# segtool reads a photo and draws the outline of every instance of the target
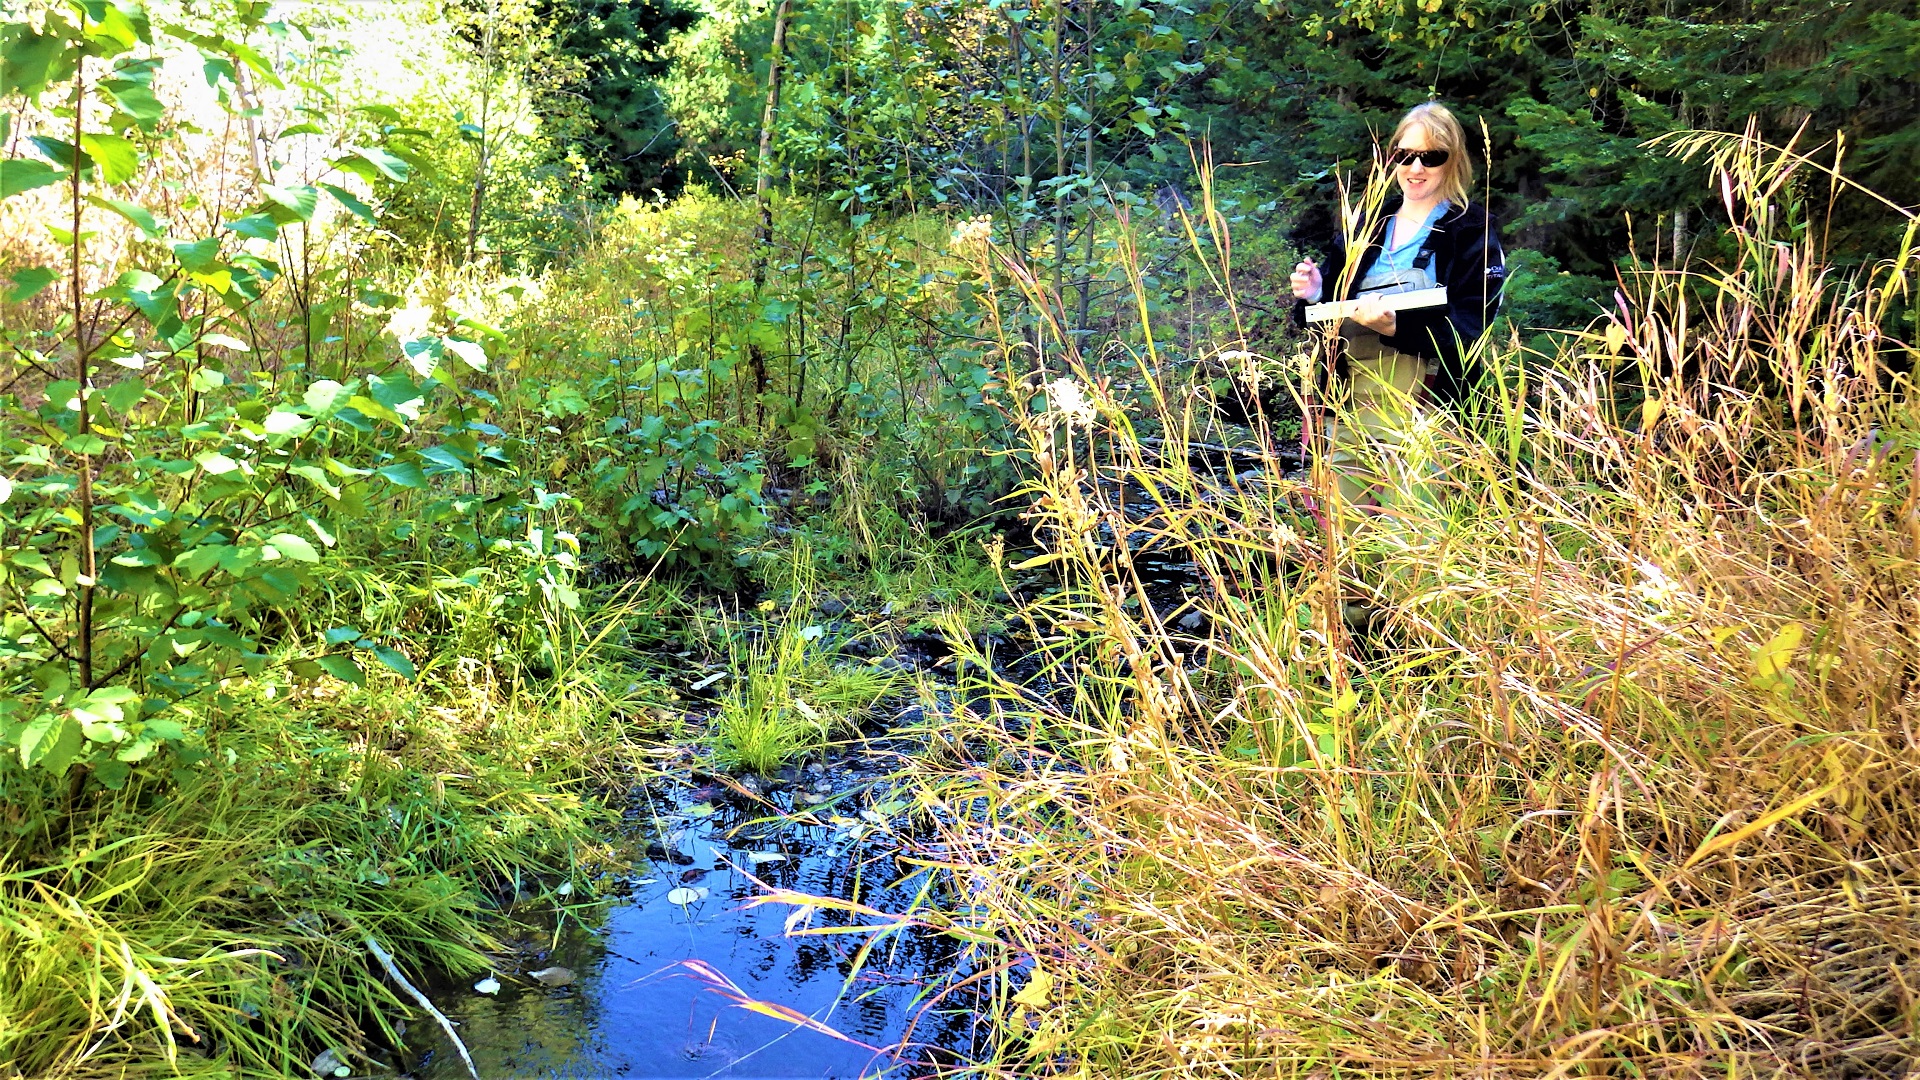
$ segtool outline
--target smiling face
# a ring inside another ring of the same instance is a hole
[[[1416,204],[1431,202],[1445,191],[1446,172],[1451,166],[1451,162],[1432,169],[1416,158],[1403,158],[1395,168],[1395,177],[1407,201]],[[1397,154],[1442,149],[1430,136],[1423,124],[1415,123],[1407,126],[1401,134],[1394,148]]]

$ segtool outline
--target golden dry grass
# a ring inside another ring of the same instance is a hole
[[[1432,425],[1416,452],[1384,464],[1398,497],[1350,535],[1322,528],[1336,490],[1323,465],[1301,480],[1274,461],[1236,478],[1193,471],[1177,448],[1194,408],[1159,392],[1132,413],[1067,349],[1035,379],[1030,349],[1008,349],[1009,386],[1071,377],[1097,406],[1092,426],[1026,401],[1010,405],[1035,463],[1033,517],[1061,572],[1062,590],[1029,611],[1068,679],[1050,696],[987,677],[947,733],[966,763],[925,768],[928,795],[944,808],[963,917],[1032,963],[1023,1002],[1007,998],[1006,1073],[1133,1076],[1907,1076],[1920,1060],[1920,481],[1920,432],[1899,367],[1913,354],[1880,334],[1911,301],[1916,252],[1910,225],[1885,263],[1848,275],[1822,266],[1811,233],[1790,232],[1783,207],[1811,171],[1803,158],[1730,137],[1685,146],[1726,181],[1738,255],[1718,270],[1634,275],[1627,309],[1574,338],[1545,366],[1490,347],[1504,390],[1475,423]],[[1196,631],[1150,600],[1138,559],[1149,548],[1178,553],[1196,566]],[[1375,605],[1372,632],[1350,633],[1343,600]],[[1144,343],[1131,354],[1143,378],[1158,380],[1161,360]],[[1141,444],[1136,428],[1151,423],[1175,446],[1162,455]],[[1643,387],[1646,401],[1620,408],[1616,385]]]

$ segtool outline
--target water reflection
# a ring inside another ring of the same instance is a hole
[[[985,1049],[986,1032],[966,1001],[921,1014],[930,986],[949,984],[964,965],[962,950],[949,939],[914,928],[892,931],[877,940],[857,972],[854,961],[868,934],[785,935],[792,906],[745,904],[766,885],[821,896],[847,898],[887,912],[906,911],[925,884],[917,869],[896,860],[900,839],[858,815],[889,795],[878,775],[850,767],[825,777],[841,800],[816,811],[821,826],[741,825],[769,812],[716,802],[713,789],[682,785],[643,792],[640,821],[663,840],[656,859],[637,861],[625,883],[632,894],[612,904],[598,923],[583,927],[571,922],[549,955],[544,940],[526,950],[521,972],[503,972],[497,999],[461,989],[441,1005],[456,1022],[484,1080],[530,1077],[900,1078],[928,1074],[927,1054],[938,1049],[945,1061],[970,1059]],[[734,1005],[679,964],[690,959],[708,963],[749,998],[796,1010],[842,1033],[848,1042]],[[468,1075],[451,1047],[442,1044],[418,1062],[414,1076],[450,1080]],[[795,919],[795,926],[884,925],[884,921],[821,910]],[[573,970],[575,982],[559,989],[542,988],[522,972],[556,965]],[[668,900],[675,889],[705,890],[705,895],[684,903]],[[776,790],[769,798],[791,810],[792,794]],[[897,1046],[911,1027],[913,1044],[902,1053]]]

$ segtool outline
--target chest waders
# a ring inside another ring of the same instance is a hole
[[[1432,447],[1440,412],[1430,407],[1439,374],[1439,361],[1403,352],[1386,344],[1378,333],[1350,319],[1341,322],[1340,333],[1347,362],[1347,378],[1334,387],[1333,408],[1324,423],[1330,463],[1340,484],[1341,526],[1348,533],[1364,517],[1386,510],[1413,510],[1430,503],[1428,483],[1434,473]],[[1371,269],[1354,298],[1435,288],[1431,232],[1406,270]]]

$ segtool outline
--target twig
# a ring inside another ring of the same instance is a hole
[[[369,935],[363,939],[370,952],[379,961],[390,977],[412,996],[440,1025],[453,1044],[474,1080],[480,1080],[480,1075],[466,1047],[455,1031],[452,1022],[434,1006],[428,997],[407,980],[399,970],[391,954]]]

